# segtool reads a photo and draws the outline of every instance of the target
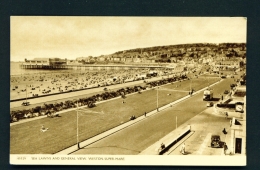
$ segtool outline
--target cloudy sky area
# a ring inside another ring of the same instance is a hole
[[[216,43],[231,42],[246,43],[246,19],[241,17],[232,18],[230,17],[209,18],[169,17],[46,17],[34,16],[36,17],[18,16],[11,16],[11,61],[24,61],[25,58],[29,59],[38,58],[51,58],[56,57],[60,58],[75,59],[78,57],[97,56],[109,54],[123,50],[146,47],[193,43]]]

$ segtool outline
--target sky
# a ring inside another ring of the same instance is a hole
[[[179,44],[200,43],[246,43],[246,28],[247,22],[246,18],[240,17],[97,17],[41,16],[11,16],[11,32],[10,36],[11,44],[11,61],[24,61],[24,59],[45,58],[52,58],[56,57],[60,58],[75,59],[78,57],[97,56],[111,54],[115,52],[130,49]]]

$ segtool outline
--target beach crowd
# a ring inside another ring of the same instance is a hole
[[[150,69],[132,69],[130,70],[110,70],[90,71],[92,72],[87,71],[83,72],[84,71],[76,72],[61,72],[39,73],[24,75],[15,76],[11,76],[10,89],[10,99],[13,100],[17,99],[33,97],[37,97],[41,95],[46,95],[55,93],[72,92],[70,91],[80,90],[97,87],[103,87],[108,86],[113,84],[117,84],[139,80],[140,80],[140,75],[149,73]],[[165,69],[156,69],[152,71],[160,73],[159,75],[165,75]]]

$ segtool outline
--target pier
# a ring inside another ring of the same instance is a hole
[[[43,65],[45,64],[40,65],[31,63],[22,63],[20,66],[20,68],[25,69],[38,69],[55,70],[59,69],[64,70],[120,70],[122,69],[127,70],[131,69],[150,68],[167,68],[166,65],[166,64],[144,64],[120,64],[122,65],[114,64],[109,64],[105,65],[101,64],[80,65]]]

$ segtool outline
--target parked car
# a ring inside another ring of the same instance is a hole
[[[225,143],[220,140],[220,136],[218,135],[212,135],[211,138],[211,147],[218,148],[223,148],[224,144]]]
[[[237,86],[236,85],[236,84],[230,84],[231,89]]]
[[[222,75],[221,78],[226,78],[226,76],[224,75]]]
[[[129,120],[133,120],[136,119],[135,115],[132,115],[129,119]]]
[[[228,94],[229,92],[230,91],[226,90],[225,89],[224,94]]]
[[[23,102],[22,105],[25,106],[29,106],[31,104],[28,102]]]

